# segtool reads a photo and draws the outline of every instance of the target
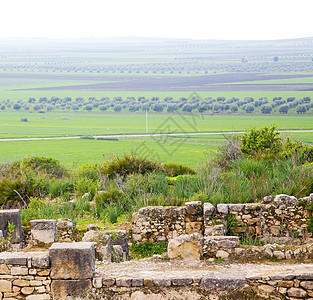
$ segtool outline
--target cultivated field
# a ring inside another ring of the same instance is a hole
[[[3,40],[0,46],[0,108],[0,138],[55,137],[84,136],[127,134],[146,134],[145,104],[149,109],[149,133],[171,133],[214,132],[220,135],[213,135],[162,138],[140,137],[121,137],[117,141],[84,139],[0,142],[0,152],[1,162],[9,161],[32,154],[45,155],[55,157],[68,164],[81,163],[86,160],[99,161],[103,156],[137,151],[156,159],[193,165],[198,161],[211,156],[226,138],[221,133],[228,131],[242,131],[254,126],[258,128],[275,123],[279,129],[313,129],[312,115],[313,83],[312,38],[304,39],[273,41],[201,41],[133,38],[129,39],[115,39],[71,41],[28,40],[24,41]],[[190,105],[195,105],[190,114],[185,114],[179,100],[183,98],[197,97]],[[280,99],[269,115],[261,113],[262,106],[255,103],[262,97],[263,105],[271,105],[274,99]],[[114,97],[135,98],[122,103],[121,112],[114,112]],[[290,133],[295,137],[309,143],[313,142],[312,133]],[[158,97],[165,110],[161,113],[154,113],[154,97]],[[250,114],[244,101],[246,97],[254,98],[254,108]],[[168,113],[168,100],[170,96],[173,105],[180,107],[175,113]],[[199,105],[206,100],[208,106],[202,116],[199,112]],[[278,108],[289,104],[288,115],[282,115]],[[34,109],[34,105],[39,103],[41,97],[47,97],[40,109]],[[233,101],[240,109],[235,114],[230,110]],[[80,105],[74,109],[77,98],[82,99]],[[100,112],[99,105],[106,105],[105,112]],[[305,111],[297,112],[299,106],[306,107]],[[67,104],[61,101],[67,97],[71,98]],[[139,97],[146,97],[139,106]],[[15,109],[13,104],[19,104],[22,108]],[[87,105],[93,105],[91,111],[87,111]],[[294,101],[289,102],[287,97],[294,97]],[[28,102],[32,96],[37,102]],[[55,97],[53,105],[48,101]],[[20,122],[23,117],[29,122]]]

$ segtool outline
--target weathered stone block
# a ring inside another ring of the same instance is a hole
[[[173,286],[184,286],[191,285],[193,282],[192,278],[173,278],[172,281]]]
[[[204,238],[204,244],[209,248],[220,250],[218,249],[228,249],[235,248],[239,243],[239,237],[235,236],[209,236]]]
[[[12,290],[12,283],[10,281],[4,280],[0,280],[0,292],[11,292]]]
[[[119,245],[115,245],[113,246],[112,255],[112,262],[122,262],[124,260],[124,256],[123,253],[124,255],[123,248]]]
[[[208,217],[213,215],[215,213],[215,209],[214,205],[213,205],[210,203],[204,203],[203,206],[203,212],[204,218],[208,218]]]
[[[116,286],[121,287],[130,287],[132,284],[132,280],[128,278],[117,278],[116,281]]]
[[[18,275],[28,275],[28,269],[27,267],[13,266],[11,269],[11,275],[15,276]]]
[[[144,286],[152,287],[154,284],[153,279],[151,278],[144,278],[143,282],[144,284]]]
[[[187,214],[194,215],[202,215],[203,211],[202,205],[201,201],[194,201],[190,202],[187,202],[185,203],[186,209]]]
[[[53,295],[53,299],[64,300],[69,296],[75,297],[76,296],[81,296],[89,290],[92,288],[91,279],[82,279],[80,280],[53,280],[51,286],[51,290]]]
[[[71,231],[73,230],[73,226],[74,226],[72,221],[69,219],[62,218],[57,220],[56,225],[58,231]]]
[[[7,265],[15,265],[26,266],[27,264],[27,256],[25,253],[21,252],[3,252],[1,253],[0,254],[0,259],[4,259]]]
[[[38,295],[30,295],[26,297],[26,300],[49,300],[52,298],[48,295],[50,294],[42,294]]]
[[[307,292],[300,288],[295,288],[293,287],[287,290],[287,294],[289,297],[300,298],[305,298],[307,296]]]
[[[216,252],[216,256],[217,258],[226,259],[229,257],[229,253],[223,250],[219,250]]]
[[[202,233],[202,227],[203,223],[201,222],[186,222],[186,234],[198,233]]]
[[[202,255],[203,239],[201,235],[197,233],[192,233],[194,234],[188,235],[186,234],[170,240],[168,246],[168,256],[171,258],[177,258],[187,260],[198,260],[200,259]]]
[[[15,225],[13,234],[12,235],[11,243],[14,244],[20,244],[21,247],[22,245],[22,230],[21,225],[20,210],[18,209],[11,209],[9,210],[0,210],[0,230],[2,230],[4,238],[7,238],[8,230],[8,222],[9,222]]]
[[[225,225],[222,224],[218,225],[206,226],[205,229],[204,235],[207,236],[223,236],[225,235],[225,231],[224,226]]]
[[[313,290],[313,281],[302,281],[300,284],[300,286],[307,290],[310,289],[308,290]]]
[[[93,281],[92,284],[93,282],[93,287],[97,288],[101,288],[102,286],[102,278],[100,277],[95,277],[94,279],[93,277]]]
[[[29,286],[30,285],[30,281],[29,280],[21,279],[16,279],[13,281],[13,285],[21,287]]]
[[[215,278],[203,277],[201,280],[200,284],[201,288],[208,290],[224,290],[229,291],[234,290],[245,285],[245,279],[243,278]]]
[[[31,261],[32,267],[37,268],[42,268],[40,269],[48,268],[50,264],[49,256],[48,253],[41,253],[40,252],[32,254]]]
[[[10,269],[6,266],[7,265],[3,263],[1,264],[0,265],[0,275],[9,275],[10,273]]]
[[[95,244],[95,255],[98,260],[111,262],[112,258],[112,246],[113,248],[112,240],[111,236],[102,231],[97,231],[91,230],[86,232],[82,240],[84,242],[94,242]]]
[[[144,285],[144,281],[143,278],[134,278],[133,277],[131,286],[134,287],[142,287]]]
[[[33,293],[34,289],[34,287],[24,287],[21,289],[21,293],[25,295],[29,295]]]
[[[77,243],[55,243],[50,247],[49,252],[50,259],[51,265],[51,275],[50,275],[52,279],[84,279],[91,278],[94,272],[95,268],[95,258],[94,247],[93,243],[83,242]]]
[[[127,235],[126,230],[117,230],[111,234],[113,245],[119,245],[122,247],[123,251],[123,257],[124,261],[128,261],[129,259],[129,249],[127,239]]]
[[[114,285],[115,283],[115,279],[113,278],[103,278],[102,282],[103,286],[108,287],[110,287]]]
[[[153,279],[153,283],[155,286],[162,287],[167,287],[171,286],[172,282],[172,280],[170,279],[165,279],[159,278],[161,279]]]
[[[245,207],[245,205],[243,204],[228,204],[228,207],[229,213],[237,213],[242,211]]]
[[[54,242],[57,236],[56,226],[56,222],[55,220],[43,219],[37,219],[39,220],[34,220],[30,221],[32,238],[35,242],[47,244],[50,244]]]
[[[227,215],[229,213],[229,209],[228,208],[229,204],[217,204],[217,212],[221,214]]]

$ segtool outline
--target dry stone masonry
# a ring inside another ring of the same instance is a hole
[[[147,207],[141,208],[138,212],[133,214],[132,221],[133,225],[132,230],[132,237],[135,242],[151,242],[168,241],[183,234],[199,233],[205,236],[213,236],[234,235],[242,237],[255,237],[267,242],[272,242],[288,244],[303,244],[309,242],[313,234],[308,229],[308,225],[312,216],[308,204],[313,204],[313,193],[308,197],[297,199],[293,196],[283,195],[277,195],[274,199],[271,197],[265,197],[262,202],[258,203],[236,204],[217,204],[216,207],[210,203],[192,202],[188,202],[182,207]]]

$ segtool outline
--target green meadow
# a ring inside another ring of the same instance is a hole
[[[131,134],[146,134],[146,116],[142,113],[104,113],[52,112],[43,114],[22,112],[12,112],[0,111],[0,138],[50,137],[73,136],[100,135]],[[221,115],[181,114],[175,113],[171,114],[165,113],[149,113],[148,118],[148,133],[171,133],[212,132],[221,133],[227,131],[243,131],[253,126],[260,127],[275,123],[280,130],[303,129],[313,129],[313,116],[309,115],[231,115]],[[28,118],[28,122],[21,122],[20,119],[24,117]]]
[[[258,128],[275,123],[280,130],[313,130],[313,116],[298,116],[287,115],[283,116],[257,115],[203,115],[195,114],[191,115],[171,114],[162,113],[158,114],[150,113],[148,117],[149,133],[195,133],[211,132],[217,134],[209,135],[196,135],[149,137],[119,137],[118,141],[108,140],[84,139],[13,141],[0,141],[0,154],[1,162],[11,161],[31,155],[37,155],[53,157],[68,165],[77,164],[79,165],[86,161],[98,162],[112,155],[119,155],[133,152],[151,159],[166,162],[174,162],[194,166],[205,159],[210,158],[225,141],[223,132],[234,131],[244,131],[254,126]],[[0,111],[0,138],[53,137],[87,136],[129,134],[146,134],[145,114],[105,113],[59,113],[53,112],[42,114],[36,113],[10,112]],[[313,143],[313,133],[307,132],[287,133],[294,138],[309,143]],[[29,122],[21,122],[20,118],[27,116]]]

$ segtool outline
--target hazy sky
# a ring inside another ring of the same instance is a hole
[[[0,37],[38,37],[61,38],[98,37],[139,36],[204,39],[277,39],[313,36],[312,12],[313,0],[187,0],[159,0],[155,1],[143,0],[25,0],[2,0],[0,7],[1,11],[0,22]]]

